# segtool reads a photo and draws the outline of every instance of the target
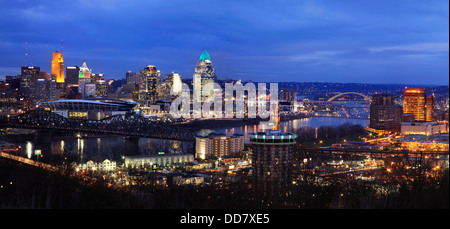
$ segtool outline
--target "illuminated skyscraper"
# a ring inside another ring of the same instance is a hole
[[[166,75],[166,85],[170,88],[170,92],[175,95],[176,95],[182,91],[182,83],[180,75],[177,73],[171,72],[173,73],[167,74]]]
[[[80,68],[79,72],[79,76],[78,80],[79,88],[78,86],[79,93],[81,93],[83,98],[85,98],[91,96],[95,96],[95,84],[92,84],[91,77],[90,79],[91,74],[91,70],[87,67],[86,61],[84,61],[82,66]]]
[[[64,83],[65,79],[64,70],[64,62],[63,57],[61,52],[56,51],[53,53],[52,64],[52,68],[51,73],[53,81],[54,80],[58,83]]]
[[[194,89],[197,85],[202,87],[197,90],[203,89],[203,86],[209,83],[214,83],[214,81],[218,79],[214,72],[214,68],[212,67],[212,63],[209,55],[205,50],[201,55],[198,61],[197,66],[195,69],[195,72],[193,76],[193,81]],[[208,95],[206,96],[201,95],[200,97],[194,98],[194,100],[199,101],[204,101]],[[213,92],[211,90],[211,96]]]
[[[31,82],[34,83],[40,78],[40,67],[30,66],[22,66],[21,69],[21,75],[30,75],[31,77]]]
[[[406,88],[404,92],[404,99],[403,110],[404,114],[413,114],[414,116],[414,120],[417,121],[426,121],[426,110],[425,106],[426,100],[426,90],[423,88]]]
[[[140,71],[139,95],[139,104],[142,106],[149,106],[150,104],[158,99],[158,97],[162,82],[162,79],[160,71],[156,69],[156,67],[152,65],[148,65],[147,67]]]
[[[99,97],[107,97],[108,95],[108,85],[105,80],[101,79],[103,80],[97,80],[95,84],[96,88],[95,89],[95,95]]]

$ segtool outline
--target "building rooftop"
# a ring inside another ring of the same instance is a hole
[[[201,61],[210,60],[210,56],[209,55],[205,50],[201,55],[199,59],[199,61]]]

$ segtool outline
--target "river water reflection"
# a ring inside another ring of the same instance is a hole
[[[360,125],[364,128],[368,128],[369,120],[367,119],[348,118],[330,117],[312,117],[308,118],[298,119],[288,121],[280,122],[280,129],[285,132],[296,132],[297,129],[306,127],[313,128],[318,128],[322,126],[338,126],[346,123],[350,123],[356,125]],[[249,134],[254,132],[261,131],[258,125],[250,125],[244,126],[231,128],[209,129],[204,129],[198,132],[199,135],[207,135],[213,132],[220,133],[224,133],[228,135],[236,134],[240,134],[244,135],[245,142],[249,142]]]

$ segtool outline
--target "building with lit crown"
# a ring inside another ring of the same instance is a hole
[[[157,70],[155,66],[152,65],[148,65],[147,67],[140,71],[139,92],[139,97],[138,101],[141,107],[142,106],[147,107],[149,106],[158,99],[158,96],[161,88],[162,80],[161,74],[159,70]]]
[[[51,69],[51,75],[52,79],[56,81],[58,83],[64,83],[65,81],[64,66],[64,62],[63,57],[61,52],[55,51],[53,54]]]
[[[404,95],[403,110],[404,114],[410,114],[414,115],[414,121],[432,121],[432,115],[434,112],[434,106],[432,97],[427,98],[426,90],[423,88],[406,88],[404,91]]]
[[[297,135],[292,133],[285,133],[279,130],[269,130],[264,132],[259,132],[250,134],[250,139],[252,150],[252,164],[254,181],[256,182],[255,188],[261,188],[265,190],[272,185],[283,186],[287,185],[291,181],[292,171],[292,159],[293,147],[296,142]]]
[[[204,85],[208,84],[209,83],[213,83],[217,80],[217,76],[214,72],[214,68],[212,67],[212,63],[209,55],[205,50],[201,55],[197,63],[193,77],[193,84],[194,88],[199,88],[196,90],[203,90]],[[196,101],[205,101],[205,100],[209,95],[205,95],[205,97],[202,93],[202,95],[200,95],[196,98],[193,99]],[[212,94],[214,92],[211,92],[211,96]]]

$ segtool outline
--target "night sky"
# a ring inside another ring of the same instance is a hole
[[[149,0],[57,0],[0,0],[0,80],[6,75],[20,75],[20,66],[25,65],[25,42],[28,42],[28,65],[40,66],[42,71],[50,72],[52,52],[61,50],[62,39],[65,66],[81,66],[84,60],[94,73],[104,73],[107,79],[125,78],[125,73],[129,70],[137,72],[148,65],[155,65],[164,75],[173,71],[180,73],[183,79],[192,78],[199,55],[205,50],[209,53],[219,80],[227,78],[267,82],[274,81],[421,84],[449,85],[449,0],[313,0],[277,1],[259,0],[255,1],[243,0]]]

